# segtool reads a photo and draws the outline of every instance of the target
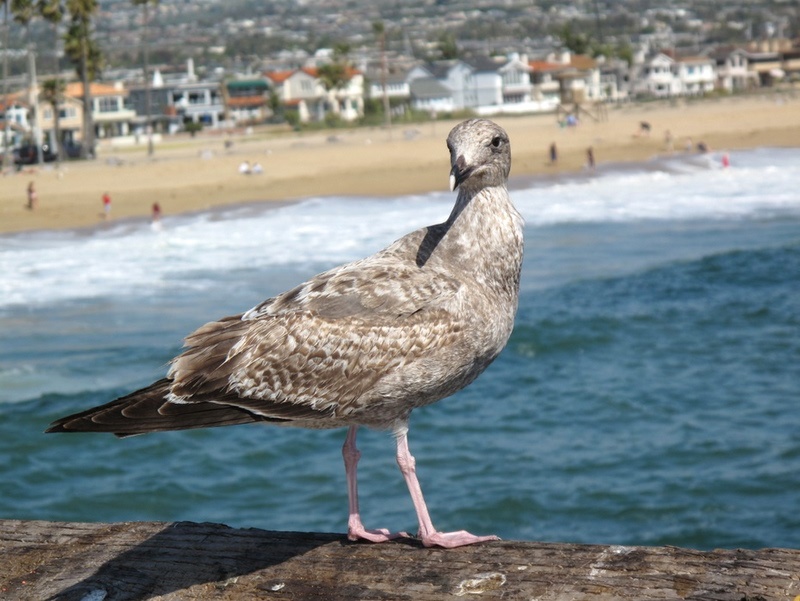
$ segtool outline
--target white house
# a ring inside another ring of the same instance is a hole
[[[453,110],[462,110],[476,107],[478,102],[474,69],[465,62],[458,60],[448,60],[444,61],[436,61],[423,66],[416,67],[410,71],[408,76],[410,84],[416,79],[433,77],[446,87],[452,93]]]
[[[287,71],[269,72],[265,74],[285,107],[297,110],[299,121],[303,123],[311,121],[322,121],[328,113],[333,114],[346,121],[354,121],[364,115],[364,78],[361,72],[352,68],[346,69],[346,84],[342,87],[326,90],[319,77],[317,69],[313,67],[304,68]]]
[[[530,103],[532,99],[532,92],[533,88],[531,80],[531,69],[525,56],[513,55],[497,70],[501,76],[502,94],[502,103],[505,105],[513,105],[517,104],[524,105]]]
[[[406,71],[390,72],[386,74],[386,94],[391,101],[409,101],[411,94],[410,83],[407,70]],[[369,84],[369,97],[375,99],[382,99],[384,94],[382,76],[381,71],[376,71],[370,79]]]
[[[169,103],[174,109],[175,114],[184,122],[190,121],[196,123],[201,123],[207,127],[216,128],[224,122],[225,109],[220,84],[216,82],[189,82],[177,84],[171,89]]]
[[[640,94],[662,97],[698,95],[713,91],[716,79],[716,74],[714,61],[707,57],[673,57],[669,53],[661,51],[642,65],[639,78],[635,85],[635,91]]]
[[[423,111],[435,114],[450,113],[455,110],[455,106],[452,93],[446,86],[433,77],[420,77],[411,81],[409,85],[411,100],[411,105],[414,110]]]
[[[677,78],[680,83],[680,94],[685,96],[690,95],[701,95],[713,91],[715,87],[716,75],[713,61],[706,57],[679,57],[675,64],[675,69]]]
[[[681,95],[681,85],[675,70],[675,60],[663,53],[659,53],[643,64],[634,87],[636,93],[662,98]]]
[[[716,49],[709,55],[716,63],[716,87],[731,92],[750,89],[758,86],[758,75],[750,70],[748,53],[745,49],[734,47],[721,47]]]

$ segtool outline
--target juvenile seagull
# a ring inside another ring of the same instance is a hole
[[[404,535],[384,529],[365,529],[359,514],[356,471],[360,453],[355,443],[358,426],[392,430],[397,442],[397,461],[410,492],[419,521],[419,536],[425,546],[455,547],[498,538],[459,532],[439,532],[434,528],[418,482],[407,436],[411,410],[444,399],[472,382],[500,353],[511,333],[517,305],[523,248],[522,218],[511,203],[506,186],[511,164],[508,134],[491,121],[473,118],[454,127],[446,140],[451,159],[450,188],[459,192],[448,221],[412,232],[370,257],[334,268],[243,313],[206,324],[186,338],[186,350],[173,360],[166,377],[143,389],[96,408],[56,420],[46,432],[110,432],[122,437],[150,432],[259,422],[311,428],[348,428],[343,448],[349,499],[348,539],[381,542]]]

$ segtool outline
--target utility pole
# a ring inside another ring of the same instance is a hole
[[[383,21],[377,21],[373,23],[373,33],[377,35],[380,46],[381,64],[381,79],[383,102],[385,125],[387,129],[390,140],[392,135],[391,130],[391,109],[388,94],[387,82],[388,74],[388,65],[386,53],[386,33]]]

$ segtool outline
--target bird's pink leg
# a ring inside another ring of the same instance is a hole
[[[419,521],[419,535],[425,547],[437,546],[452,548],[486,541],[499,540],[497,536],[492,535],[486,536],[475,536],[466,531],[446,532],[438,532],[433,526],[415,471],[415,460],[409,451],[407,436],[407,429],[404,428],[396,433],[397,439],[397,462],[409,488],[410,493]]]
[[[362,525],[359,509],[357,483],[357,465],[361,455],[356,445],[356,437],[358,426],[350,426],[342,450],[345,465],[348,490],[349,508],[348,531],[348,539],[354,541],[364,539],[373,542],[383,542],[408,535],[404,533],[392,533],[385,529],[372,529],[368,530]]]

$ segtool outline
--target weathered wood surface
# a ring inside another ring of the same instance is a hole
[[[338,534],[272,532],[254,529],[235,529],[216,524],[176,523],[131,523],[101,524],[0,520],[0,599],[79,601],[164,600],[324,599],[329,601],[365,599],[443,600],[457,597],[517,600],[627,600],[698,599],[725,601],[794,601],[800,593],[800,550],[772,549],[703,552],[670,547],[655,548],[500,541],[451,550],[422,548],[417,542],[408,540],[377,545],[348,542]]]

